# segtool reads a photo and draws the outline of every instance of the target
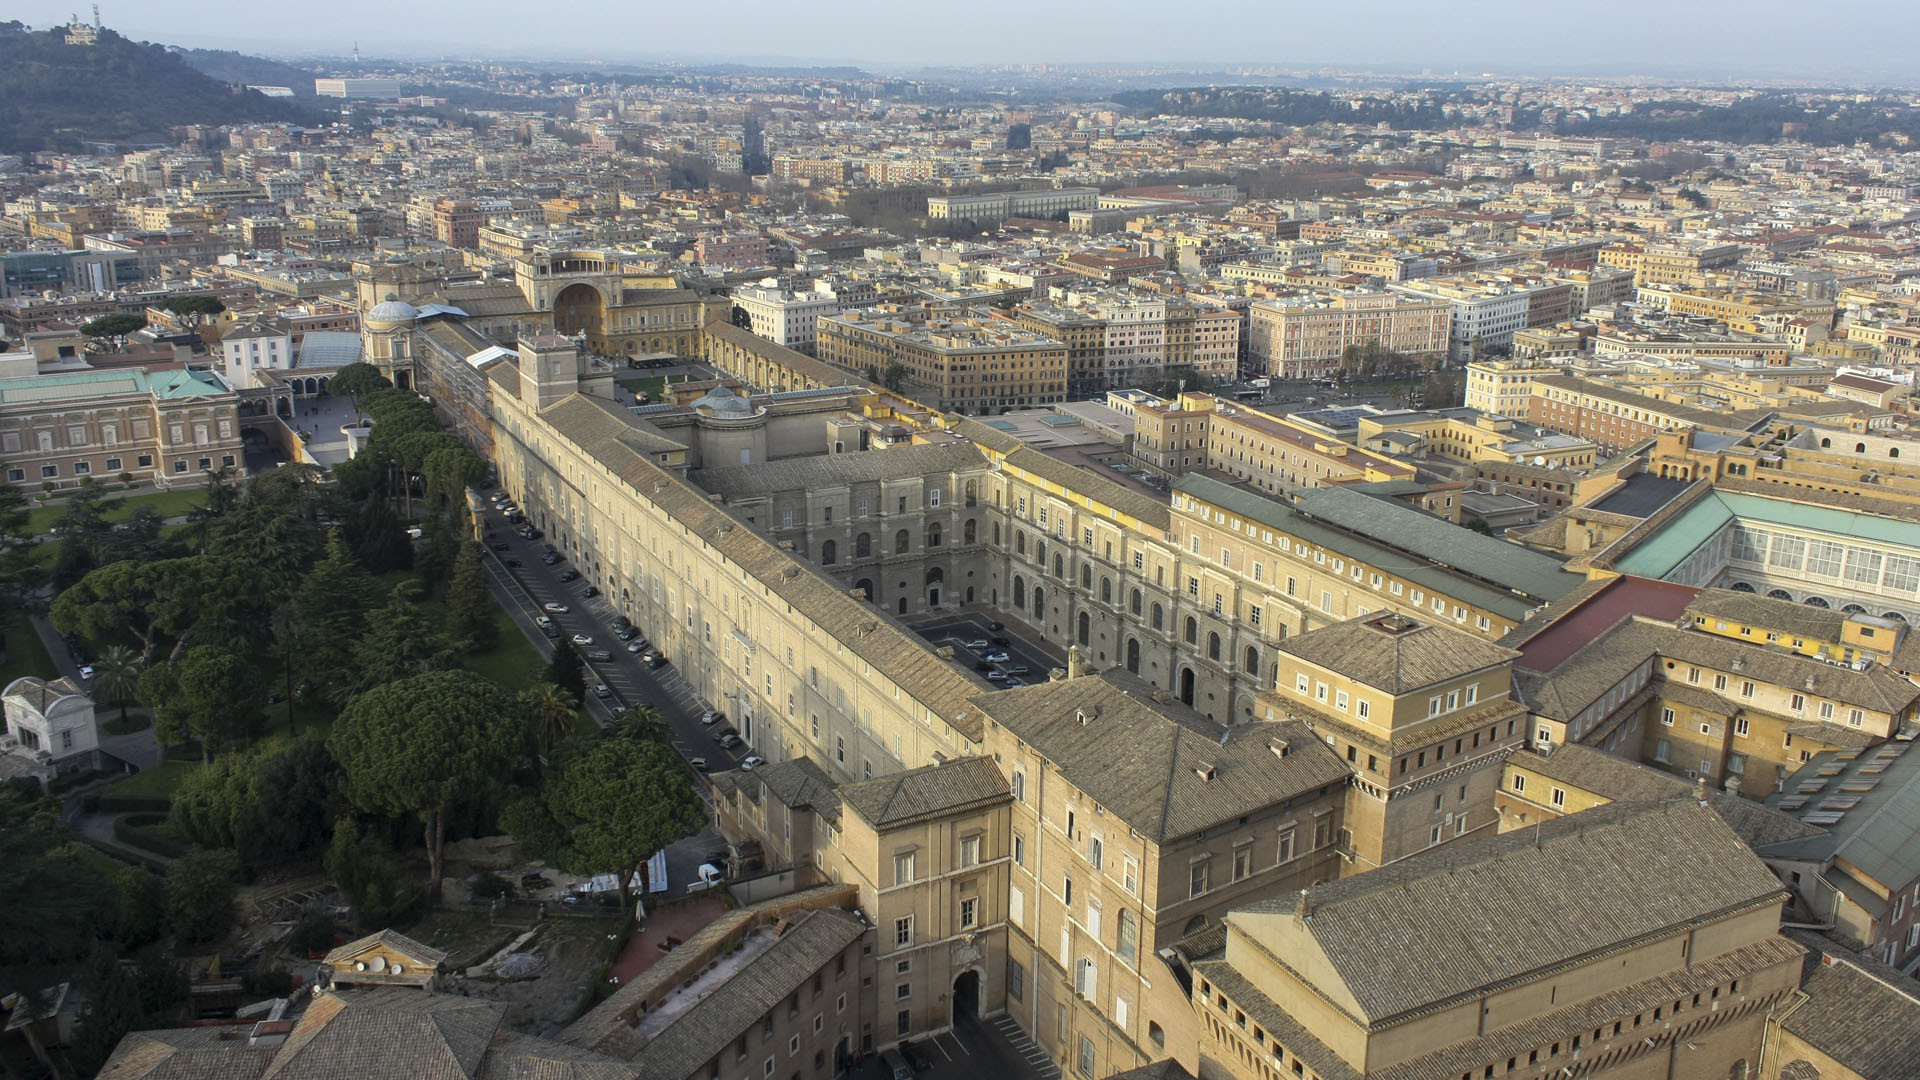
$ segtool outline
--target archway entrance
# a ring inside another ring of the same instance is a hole
[[[1192,706],[1194,702],[1196,678],[1192,668],[1183,668],[1180,675],[1180,681],[1179,696],[1181,701],[1188,706]]]
[[[584,332],[591,341],[597,341],[603,335],[605,308],[604,301],[599,291],[589,284],[577,282],[563,289],[554,299],[554,321],[556,332],[568,336]]]
[[[979,1005],[979,974],[971,969],[961,973],[953,984],[952,1003],[952,1021],[955,1026],[970,1022],[977,1018]]]

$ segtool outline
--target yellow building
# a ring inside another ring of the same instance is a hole
[[[1067,400],[1068,346],[1006,322],[959,318],[910,322],[875,313],[856,311],[817,320],[818,352],[822,360],[845,371],[880,381],[895,364],[903,368],[909,388],[936,409],[986,415],[1007,409]]]

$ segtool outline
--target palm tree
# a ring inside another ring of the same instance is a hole
[[[94,685],[96,692],[111,704],[117,704],[122,712],[120,718],[123,727],[127,719],[128,706],[138,693],[138,681],[144,669],[140,654],[128,646],[116,644],[106,647],[94,665]]]
[[[667,743],[671,737],[671,730],[666,717],[659,707],[652,705],[638,705],[624,709],[616,715],[610,728],[617,734],[623,737]]]
[[[544,754],[573,733],[575,717],[579,708],[579,702],[570,692],[552,683],[540,683],[525,693],[524,701],[533,718],[536,741]]]

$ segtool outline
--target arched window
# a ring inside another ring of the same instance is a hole
[[[1221,639],[1218,633],[1209,632],[1207,651],[1209,660],[1219,661],[1221,657]]]
[[[835,542],[831,540],[822,541],[820,552],[821,564],[830,566],[836,562],[837,554],[837,547]]]
[[[971,507],[976,505],[977,498],[976,481],[972,480],[966,480],[964,486],[964,505]]]
[[[1831,448],[1831,440],[1827,438],[1822,438],[1820,444],[1821,448]]]
[[[1017,553],[1023,555],[1027,552],[1027,538],[1025,533],[1015,530],[1015,544]]]
[[[1260,670],[1258,649],[1249,645],[1245,653],[1245,671],[1258,681]]]
[[[1000,545],[1002,541],[1001,528],[999,522],[993,522],[992,542],[996,547]]]
[[[1101,602],[1108,604],[1112,604],[1112,580],[1103,576],[1101,580]]]
[[[1899,452],[1898,448],[1890,448],[1888,452],[1890,458],[1895,459],[1899,458]]]
[[[1062,554],[1056,553],[1054,557],[1053,570],[1055,577],[1064,578],[1065,574],[1064,567],[1064,560]]]
[[[977,542],[977,522],[973,519],[967,519],[964,524],[963,529],[963,543],[971,545]]]
[[[1148,1035],[1156,1049],[1165,1049],[1165,1037],[1163,1029],[1157,1022],[1150,1021],[1148,1027]]]
[[[873,584],[871,579],[862,579],[857,582],[855,587],[862,592],[868,602],[872,602],[874,594]]]
[[[1015,608],[1024,608],[1026,603],[1026,584],[1023,578],[1016,576],[1013,583],[1013,600]]]
[[[1082,588],[1091,589],[1092,585],[1092,574],[1090,565],[1083,564],[1082,568],[1081,577]]]
[[[855,557],[864,559],[871,556],[871,539],[870,534],[864,532],[857,535],[855,542]]]
[[[1142,613],[1143,595],[1139,589],[1135,589],[1131,591],[1130,602],[1130,610],[1131,614],[1137,617]]]
[[[1855,453],[1865,453],[1866,448],[1864,443],[1857,443],[1855,449]]]
[[[1033,590],[1033,610],[1036,617],[1044,618],[1045,614],[1044,595],[1044,590],[1037,586]]]
[[[910,535],[908,530],[903,529],[896,532],[895,547],[896,554],[907,554],[910,550]]]
[[[1164,609],[1160,603],[1156,602],[1152,605],[1151,618],[1151,628],[1157,631],[1163,629],[1164,623]]]
[[[1078,625],[1078,641],[1083,646],[1089,644],[1090,636],[1090,618],[1088,613],[1083,611],[1079,614]]]
[[[942,529],[940,524],[936,522],[928,525],[926,533],[926,546],[930,548],[942,546]]]
[[[1189,644],[1197,644],[1198,638],[1197,620],[1192,617],[1188,617],[1185,624],[1185,641]]]
[[[1128,671],[1135,674],[1139,673],[1140,655],[1139,643],[1137,639],[1129,639],[1126,650],[1126,666]]]
[[[1044,541],[1036,539],[1035,546],[1035,560],[1041,568],[1041,572],[1044,573],[1046,562],[1046,545]]]

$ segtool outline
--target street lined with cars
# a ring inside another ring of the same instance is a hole
[[[672,744],[697,772],[739,768],[738,757],[751,751],[736,735],[730,746],[711,740],[699,717],[711,710],[653,645],[572,566],[558,572],[551,568],[566,559],[553,545],[539,543],[540,531],[523,524],[515,534],[539,560],[512,558],[519,545],[497,538],[507,532],[509,500],[494,500],[493,509],[483,514],[489,549],[496,553],[489,575],[515,619],[552,642],[564,637],[577,646],[587,670],[588,695],[583,707],[604,727],[621,708],[649,703],[660,708],[672,732]],[[589,648],[604,631],[625,644],[624,650]]]

